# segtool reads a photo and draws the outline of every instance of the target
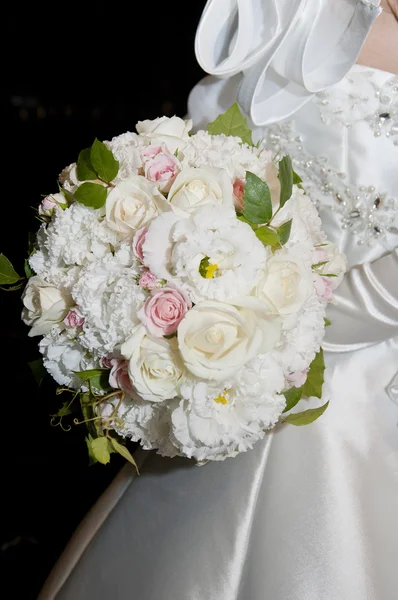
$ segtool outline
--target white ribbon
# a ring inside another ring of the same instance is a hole
[[[220,77],[229,77],[248,68],[262,57],[268,48],[273,45],[280,29],[277,4],[277,0],[214,0],[209,0],[206,5],[196,32],[195,45],[195,51],[198,62],[205,72]]]
[[[372,3],[356,0],[210,0],[205,7],[196,35],[195,48],[198,62],[207,73],[225,78],[243,71],[243,77],[238,92],[238,101],[244,111],[251,119],[254,125],[263,126],[290,116],[316,93],[340,81],[354,64],[373,22],[380,12],[377,0]]]

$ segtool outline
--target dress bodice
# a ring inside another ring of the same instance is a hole
[[[398,247],[398,77],[388,73],[355,65],[342,81],[325,91],[319,92],[296,113],[293,120],[286,120],[263,129],[257,129],[255,134],[257,138],[265,137],[267,145],[282,153],[290,153],[295,169],[303,179],[303,185],[317,204],[328,236],[347,256],[350,266],[377,259],[383,253]]]

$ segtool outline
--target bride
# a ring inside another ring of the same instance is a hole
[[[323,418],[306,428],[282,426],[243,456],[198,468],[185,459],[163,459],[156,455],[141,453],[141,477],[135,477],[129,466],[122,471],[79,528],[42,590],[39,600],[101,600],[105,598],[155,600],[394,600],[398,587],[398,76],[398,3],[394,0],[380,3],[368,0],[209,0],[197,31],[196,52],[200,65],[210,74],[191,93],[188,109],[196,127],[207,124],[237,100],[255,128],[256,139],[265,138],[278,154],[289,153],[308,193],[318,205],[327,236],[347,255],[349,270],[330,312],[325,344],[327,368],[324,395],[331,403]]]

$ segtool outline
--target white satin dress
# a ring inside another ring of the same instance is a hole
[[[265,137],[276,151],[289,152],[306,189],[317,202],[328,237],[348,256],[349,270],[328,316],[333,325],[328,328],[325,344],[327,365],[324,397],[331,405],[321,419],[306,427],[281,426],[243,456],[199,467],[184,459],[165,460],[153,453],[139,453],[141,476],[136,477],[129,465],[122,471],[79,528],[43,588],[39,600],[357,600],[396,600],[398,591],[398,78],[388,73],[355,65],[348,69],[342,80],[315,93],[304,87],[291,116],[292,99],[282,85],[272,125],[256,130],[256,138]],[[196,125],[213,118],[235,102],[242,76],[221,79],[207,78],[191,93],[189,112]],[[362,43],[372,21],[362,19]],[[258,122],[262,107],[253,115]],[[369,10],[368,2],[360,10]],[[356,51],[349,58],[354,63]]]

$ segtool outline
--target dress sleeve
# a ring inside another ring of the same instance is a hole
[[[332,324],[327,328],[323,348],[328,351],[341,352],[354,350],[371,345],[398,335],[398,247],[374,262],[352,267],[335,293],[336,304],[328,306],[328,317]]]

